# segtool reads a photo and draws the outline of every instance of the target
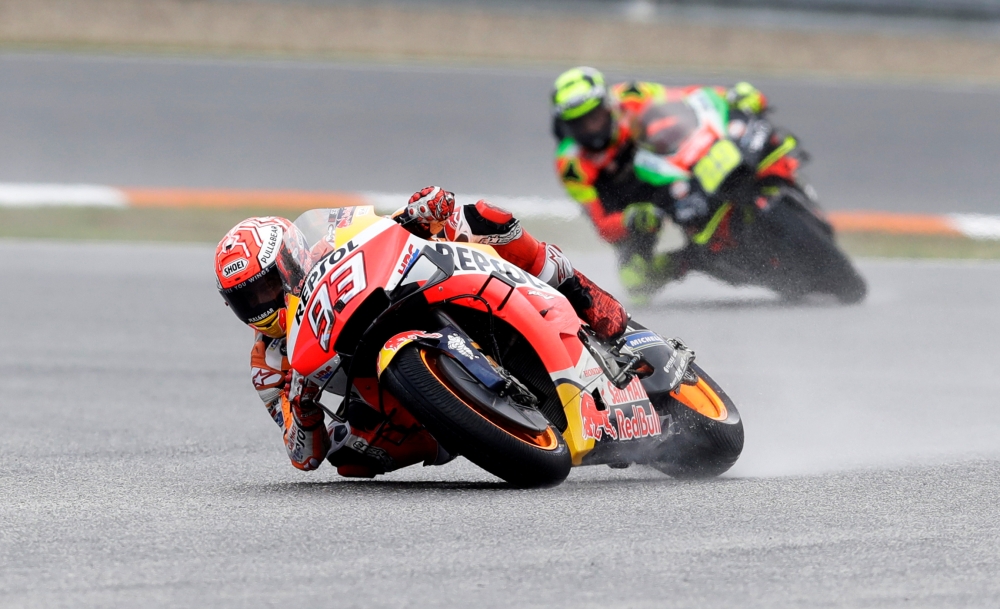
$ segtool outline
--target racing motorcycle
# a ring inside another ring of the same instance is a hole
[[[867,295],[866,283],[836,243],[833,228],[818,205],[813,189],[800,181],[796,170],[808,157],[795,138],[762,116],[747,116],[730,110],[726,101],[712,90],[702,88],[682,101],[651,106],[639,117],[639,147],[634,159],[634,175],[648,188],[651,201],[657,203],[657,193],[671,192],[670,200],[678,200],[671,211],[681,225],[698,227],[685,230],[691,245],[681,252],[683,263],[693,270],[701,270],[734,285],[762,285],[791,300],[811,293],[831,294],[843,303],[857,303]],[[693,217],[707,217],[707,221],[688,223]]]
[[[648,464],[678,479],[714,477],[728,470],[741,454],[744,437],[739,411],[724,391],[694,361],[694,352],[677,339],[666,339],[633,321],[619,341],[603,342],[581,321],[567,299],[555,289],[499,257],[491,246],[424,240],[393,221],[376,215],[372,206],[308,211],[295,222],[320,252],[289,307],[288,354],[293,371],[290,400],[310,386],[340,399],[340,407],[327,411],[342,420],[360,409],[383,412],[403,407],[451,454],[460,454],[487,471],[518,487],[553,485],[565,480],[572,466]]]

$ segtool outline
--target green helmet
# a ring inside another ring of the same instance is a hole
[[[607,96],[607,90],[604,77],[598,70],[588,67],[577,67],[563,73],[555,80],[552,98],[554,116],[559,119],[569,121],[580,117],[605,103]]]

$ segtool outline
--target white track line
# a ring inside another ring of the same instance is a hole
[[[973,239],[986,240],[996,240],[1000,239],[1000,216],[980,214],[950,214],[948,217],[956,228],[963,234]]]
[[[128,207],[128,201],[124,193],[118,189],[99,185],[73,184],[67,185],[22,183],[24,184],[0,183],[0,207],[82,206],[87,207]]]
[[[130,204],[126,193],[117,188],[99,185],[77,184],[0,183],[0,207],[54,207],[59,206],[124,208]],[[494,196],[458,193],[459,203],[467,204],[484,198],[512,212],[518,218],[553,218],[563,220],[571,220],[580,216],[582,212],[581,206],[567,199],[528,196],[524,197]],[[963,235],[976,240],[1000,240],[1000,215],[972,214],[948,214],[941,217]],[[402,207],[408,199],[409,193],[360,192],[381,213],[389,213]]]

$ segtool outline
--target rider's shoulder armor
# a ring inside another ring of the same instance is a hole
[[[657,103],[665,101],[667,96],[667,88],[657,83],[641,81],[630,81],[613,85],[610,89],[610,96],[614,103],[627,114],[637,112],[650,103]]]
[[[588,204],[597,199],[597,194],[593,186],[599,173],[599,168],[582,154],[582,148],[571,138],[565,138],[560,143],[556,152],[556,169],[561,180],[568,193],[575,200],[583,204]]]

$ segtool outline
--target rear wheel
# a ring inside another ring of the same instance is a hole
[[[854,304],[864,299],[867,293],[867,285],[849,259],[837,245],[827,224],[810,211],[806,195],[793,187],[785,186],[779,199],[764,215],[775,234],[776,242],[786,254],[782,261],[784,273],[780,285],[775,287],[782,294],[794,299],[810,292],[831,294],[844,304]]]
[[[669,437],[660,455],[651,465],[671,477],[682,479],[701,479],[715,477],[727,471],[738,459],[742,451],[744,440],[744,432],[741,417],[735,405],[725,392],[696,364],[691,364],[700,379],[696,385],[683,384],[676,390],[658,399],[658,407],[664,405],[671,418]]]
[[[571,466],[571,458],[563,437],[551,425],[541,432],[523,427],[504,418],[490,408],[489,400],[504,400],[477,381],[449,356],[413,344],[403,348],[392,361],[381,377],[386,387],[448,451],[461,454],[480,467],[518,487],[535,487],[559,484],[567,477]]]

